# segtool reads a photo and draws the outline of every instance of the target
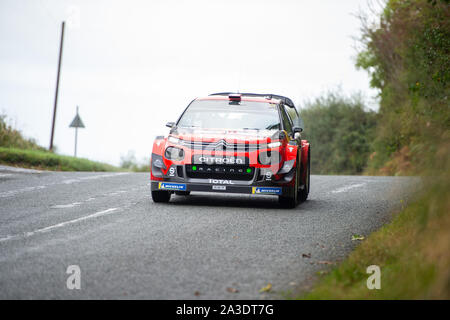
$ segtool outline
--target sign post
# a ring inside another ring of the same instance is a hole
[[[79,108],[77,105],[76,110],[76,115],[74,119],[72,121],[69,127],[74,128],[75,128],[75,142],[74,157],[77,157],[77,134],[78,128],[85,128],[84,124],[81,119],[78,113]]]

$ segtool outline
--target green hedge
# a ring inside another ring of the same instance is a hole
[[[48,170],[71,171],[119,171],[119,168],[107,164],[96,162],[81,158],[76,158],[68,156],[64,156],[45,151],[33,150],[25,150],[21,149],[0,147],[0,163],[7,165],[19,166],[23,167],[44,169]]]

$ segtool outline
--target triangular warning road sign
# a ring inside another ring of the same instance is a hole
[[[77,114],[71,123],[69,127],[78,128],[85,128],[85,127],[79,115]]]

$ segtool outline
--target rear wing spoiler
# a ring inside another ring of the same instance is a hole
[[[291,108],[295,108],[295,106],[291,99],[287,97],[279,95],[273,94],[267,94],[247,93],[243,93],[225,92],[221,92],[219,93],[215,93],[208,95],[211,96],[215,96],[219,95],[223,96],[227,96],[231,94],[240,94],[241,96],[254,97],[265,97],[271,99],[273,98],[281,100],[284,104]]]

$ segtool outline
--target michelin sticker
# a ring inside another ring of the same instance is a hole
[[[276,194],[278,195],[282,193],[282,189],[277,187],[252,187],[252,193],[255,194]]]
[[[169,190],[181,191],[185,191],[186,190],[186,186],[185,184],[173,183],[168,183],[160,182],[158,186],[158,189]]]

